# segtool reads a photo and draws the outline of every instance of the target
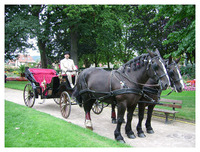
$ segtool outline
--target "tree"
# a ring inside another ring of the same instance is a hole
[[[144,53],[147,48],[154,50],[158,48],[161,54],[166,56],[171,54],[176,57],[185,53],[190,62],[195,62],[195,6],[191,5],[141,5],[137,6],[127,5],[11,5],[13,6],[5,5],[5,58],[12,58],[12,53],[16,51],[23,52],[28,48],[34,47],[26,41],[31,38],[36,38],[38,47],[41,55],[42,67],[46,68],[49,62],[59,62],[63,58],[64,52],[70,50],[71,56],[75,62],[75,64],[78,64],[78,60],[87,66],[93,63],[97,66],[101,63],[109,65],[117,61],[125,62],[133,57],[135,52],[139,54]]]
[[[163,43],[163,45],[167,45],[171,43],[178,43],[178,46],[177,51],[170,52],[169,54],[171,54],[176,57],[180,56],[181,55],[186,54],[186,59],[193,63],[195,62],[195,6],[193,5],[168,5],[164,6],[163,5],[155,7],[159,10],[152,22],[159,20],[164,17],[166,19],[168,19],[168,21],[164,28],[164,32],[170,29],[174,29],[167,35],[167,37]]]
[[[121,30],[122,24],[119,17],[116,12],[119,11],[119,5],[115,6],[112,6],[102,5],[100,10],[98,10],[98,16],[94,19],[97,20],[96,25],[97,23],[96,30],[97,38],[96,36],[97,49],[99,52],[100,59],[101,63],[107,64],[109,69],[110,67],[110,63],[113,63],[114,61],[113,55],[114,57],[117,53],[117,50],[113,49],[116,44],[116,42],[120,40],[122,32]]]
[[[84,61],[88,63],[94,63],[97,67],[99,62],[109,64],[114,61],[113,56],[119,56],[116,47],[117,42],[120,41],[121,35],[122,34],[121,30],[123,22],[120,16],[120,13],[125,10],[119,5],[115,6],[107,5],[47,5],[49,6],[41,5],[27,5],[23,15],[27,17],[20,20],[26,22],[31,19],[34,21],[31,21],[28,28],[26,24],[22,24],[26,28],[31,30],[27,32],[21,34],[23,35],[27,34],[37,38],[37,43],[40,51],[42,63],[42,67],[45,68],[47,67],[47,60],[49,59],[53,62],[59,62],[65,51],[71,49],[71,55],[77,65],[77,53],[79,58],[83,58]],[[19,16],[21,16],[19,9],[16,13]]]
[[[133,17],[129,19],[130,24],[128,27],[129,35],[129,39],[127,43],[127,47],[135,51],[139,54],[146,53],[146,49],[148,48],[149,49],[154,50],[157,48],[160,52],[162,56],[166,54],[170,51],[174,51],[178,48],[177,43],[171,43],[167,45],[163,46],[163,42],[167,37],[167,35],[171,32],[170,30],[172,29],[169,29],[164,32],[164,27],[169,19],[161,18],[152,23],[152,20],[156,15],[158,11],[155,5],[140,5],[138,6],[134,6],[130,7],[130,11],[132,12]]]
[[[35,30],[33,32],[34,34],[37,38],[37,43],[40,53],[41,59],[41,63],[43,68],[47,68],[47,64],[48,62],[47,57],[46,44],[48,40],[48,36],[50,31],[49,29],[49,25],[46,21],[45,23],[45,18],[43,18],[42,11],[47,7],[44,5],[31,5],[30,8],[30,13],[31,13],[34,18],[35,16],[36,22],[36,27],[32,28]],[[41,20],[40,18],[41,16]]]
[[[32,48],[33,46],[28,43],[28,39],[32,37],[32,35],[28,34],[31,32],[32,28],[32,23],[34,19],[32,17],[28,16],[27,17],[29,6],[27,5],[5,5],[5,60],[12,59],[15,57],[14,52],[18,51],[21,52],[25,52],[25,49],[28,48]]]
[[[40,53],[41,57],[42,65],[43,68],[47,68],[46,44],[48,36],[48,25],[43,24],[44,21],[43,18],[41,20],[41,14],[43,10],[46,6],[44,5],[12,5],[10,6],[6,5],[5,8],[5,35],[6,33],[5,44],[6,47],[5,52],[5,59],[11,58],[8,55],[19,50],[19,52],[25,52],[26,47],[27,48],[32,48],[33,46],[28,43],[28,39],[36,37],[37,39],[37,43]]]
[[[78,50],[79,48],[79,58],[83,58],[81,59],[86,62],[85,65],[89,63],[94,63],[96,67],[101,61],[101,63],[105,63],[109,65],[110,62],[113,62],[113,54],[116,54],[114,49],[113,49],[115,45],[115,42],[119,40],[121,35],[121,23],[119,22],[119,18],[117,18],[115,7],[106,5],[92,5],[85,15],[86,18],[80,29],[80,36]]]
[[[42,16],[45,20],[43,24],[47,26],[45,27],[48,27],[48,35],[46,35],[46,39],[47,39],[45,47],[46,47],[45,51],[48,58],[51,62],[59,63],[60,61],[64,56],[64,54],[65,52],[70,50],[70,34],[68,25],[66,20],[66,13],[62,10],[66,7],[62,5],[56,6],[58,5],[48,5],[45,10]]]

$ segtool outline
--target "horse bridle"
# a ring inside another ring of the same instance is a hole
[[[159,82],[158,83],[160,87],[161,91],[162,89],[162,83],[163,83],[161,79],[162,77],[166,76],[169,81],[169,86],[170,84],[170,80],[167,72],[163,63],[162,64],[162,60],[161,57],[157,56],[156,56],[152,58],[151,58],[148,63],[147,68],[148,71],[150,66],[151,66],[154,73],[154,75],[157,79],[155,80]],[[159,61],[159,63],[160,61],[163,66],[164,71],[165,73],[159,76],[156,71],[156,67],[154,67],[158,64],[154,63],[153,64],[153,60],[157,59],[158,57]]]
[[[175,83],[179,81],[183,80],[182,77],[178,79],[174,80],[173,78],[172,80],[171,74],[169,68],[171,65],[174,65],[177,70],[178,70],[178,68],[177,64],[173,61],[171,64],[167,65],[167,70],[169,70],[168,74],[169,72],[170,83],[171,81],[171,87],[172,85],[175,89],[176,91],[176,87]]]

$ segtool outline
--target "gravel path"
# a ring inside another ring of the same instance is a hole
[[[122,135],[127,144],[136,147],[195,147],[195,124],[188,123],[184,122],[174,121],[169,124],[165,124],[164,119],[153,116],[152,121],[152,126],[155,132],[154,134],[146,134],[146,138],[141,138],[137,137],[136,139],[129,139],[125,134],[125,129],[124,131],[125,124],[122,125]],[[40,99],[36,99],[35,106],[34,104],[33,108],[39,111],[44,112],[56,117],[60,118],[77,125],[84,127],[84,109],[76,105],[72,105],[71,113],[68,119],[64,119],[61,115],[59,107],[52,99],[45,100],[45,104],[38,104],[42,101]],[[111,108],[107,107],[103,111],[99,116],[91,112],[91,117],[94,130],[93,131],[98,134],[109,138],[114,139],[115,124],[112,124],[110,116],[111,112]],[[25,105],[23,99],[23,91],[21,91],[5,88],[5,98],[6,100],[14,102],[18,104]],[[137,116],[133,116],[132,127],[135,134],[137,134],[136,129],[136,125],[138,120]],[[143,121],[143,130],[146,132],[144,125],[145,121]]]

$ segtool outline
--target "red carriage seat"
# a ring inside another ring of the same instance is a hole
[[[45,80],[48,85],[51,81],[53,77],[57,77],[56,72],[55,70],[51,69],[43,69],[29,68],[29,70],[32,74],[36,81],[37,82],[40,84],[40,88],[41,86],[41,84],[44,80],[45,78]]]

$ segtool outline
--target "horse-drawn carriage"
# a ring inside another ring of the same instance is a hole
[[[61,113],[64,118],[68,118],[70,114],[71,110],[71,105],[76,105],[77,103],[73,100],[71,100],[71,96],[74,89],[72,88],[71,87],[66,74],[57,74],[55,70],[51,69],[43,69],[29,68],[27,67],[25,71],[25,76],[30,82],[25,86],[23,95],[24,99],[25,105],[29,107],[33,107],[35,102],[35,99],[40,97],[43,101],[43,103],[45,99],[54,99],[54,100],[60,107]],[[103,103],[97,102],[93,105],[93,109],[94,113],[99,114],[102,112],[103,108]],[[75,79],[72,79],[74,84]]]
[[[156,105],[157,99],[156,101],[151,97],[147,95],[143,89],[143,86],[158,87],[160,97],[160,90],[165,90],[170,85],[170,81],[174,85],[177,92],[181,92],[183,84],[181,76],[176,64],[178,62],[172,62],[168,61],[167,68],[157,49],[155,53],[148,50],[149,53],[141,55],[129,61],[123,65],[118,70],[110,71],[106,71],[100,68],[90,68],[83,70],[80,74],[75,88],[71,88],[66,75],[56,75],[56,71],[49,69],[26,69],[26,77],[32,83],[26,85],[24,91],[24,98],[25,104],[29,107],[33,107],[36,98],[40,95],[42,99],[56,98],[60,98],[59,104],[61,109],[62,116],[68,119],[71,109],[71,101],[70,97],[72,94],[80,104],[83,104],[85,113],[85,124],[87,128],[92,129],[93,127],[91,122],[90,111],[93,107],[94,112],[101,113],[103,107],[103,102],[110,104],[118,104],[118,112],[117,125],[114,134],[116,141],[125,142],[121,134],[121,126],[124,119],[125,112],[127,109],[127,120],[125,130],[128,138],[134,139],[135,137],[131,127],[132,116],[136,106],[141,98],[144,97],[148,100],[147,104]],[[145,84],[149,78],[153,80],[152,84]],[[153,90],[148,88],[151,92]],[[149,123],[151,131],[152,129]],[[158,97],[156,92],[156,96]]]
[[[64,118],[68,118],[70,114],[71,110],[71,105],[74,104],[71,100],[71,98],[70,97],[73,91],[67,78],[67,75],[63,75],[59,74],[57,75],[56,71],[52,69],[43,69],[29,68],[27,67],[25,71],[25,76],[30,82],[25,86],[23,95],[24,99],[25,105],[32,108],[35,102],[35,98],[41,97],[41,99],[54,99],[55,102],[60,105],[61,113]]]

